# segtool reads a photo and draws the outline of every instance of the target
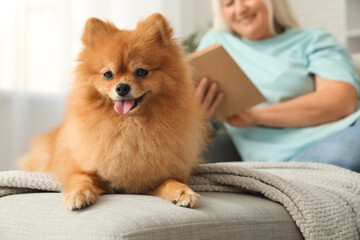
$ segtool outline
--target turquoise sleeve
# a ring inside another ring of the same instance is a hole
[[[355,68],[353,61],[350,55],[346,49],[339,43],[328,33],[324,30],[318,29],[313,32],[314,36],[312,41],[308,45],[305,52],[307,60],[307,68],[309,72],[315,75],[318,75],[324,78],[332,80],[336,80],[346,82],[352,84],[356,89],[359,95],[360,86],[359,88],[359,79],[357,74]]]

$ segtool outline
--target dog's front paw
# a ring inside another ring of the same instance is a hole
[[[65,195],[65,204],[67,209],[72,210],[77,210],[85,207],[92,204],[98,197],[98,194],[90,189],[80,189],[78,190],[74,190],[70,192]]]
[[[179,189],[172,191],[174,192],[169,193],[169,200],[173,202],[175,204],[182,207],[186,207],[193,208],[197,206],[199,202],[200,195],[196,193],[191,189],[190,188],[186,190],[183,190]]]
[[[199,202],[200,195],[196,193],[189,187],[188,186],[173,179],[169,179],[157,188],[150,193],[154,195],[161,197],[170,201],[179,206],[193,208],[197,206]]]

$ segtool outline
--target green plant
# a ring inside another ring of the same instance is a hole
[[[199,44],[200,33],[199,32],[195,32],[191,34],[186,38],[182,41],[182,44],[185,48],[185,53],[188,54],[192,53],[192,52],[196,51],[197,48]]]
[[[212,23],[209,23],[206,28],[205,30],[197,30],[184,39],[183,38],[182,45],[184,46],[185,50],[185,54],[189,54],[195,51],[196,51],[197,48],[204,33],[210,29],[212,25]]]

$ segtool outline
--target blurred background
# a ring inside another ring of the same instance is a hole
[[[66,101],[66,93],[69,89],[72,77],[72,71],[76,63],[76,57],[81,48],[81,34],[86,21],[90,17],[97,17],[104,20],[109,20],[116,24],[119,28],[128,29],[134,28],[138,20],[156,12],[162,12],[170,21],[181,44],[185,43],[191,47],[198,42],[200,38],[208,29],[212,22],[211,1],[207,0],[0,0],[0,171],[17,168],[16,161],[27,149],[29,137],[49,130],[60,122],[64,111],[64,105]],[[360,52],[360,0],[289,0],[303,28],[308,29],[319,27],[324,28],[334,35],[353,54]]]

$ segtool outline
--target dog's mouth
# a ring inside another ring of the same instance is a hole
[[[138,105],[143,99],[145,97],[146,93],[143,94],[143,95],[138,98],[128,99],[116,100],[115,103],[114,108],[116,112],[120,115],[124,115],[128,114],[131,110],[135,109]]]

